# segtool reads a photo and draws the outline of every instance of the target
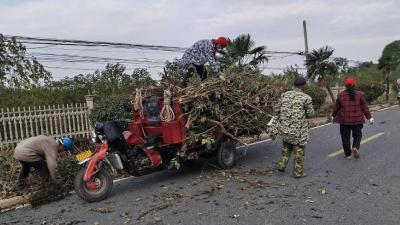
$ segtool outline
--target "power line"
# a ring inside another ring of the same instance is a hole
[[[154,50],[163,51],[182,52],[188,48],[172,46],[154,45],[138,44],[124,43],[115,42],[95,41],[77,40],[69,39],[62,39],[48,38],[36,37],[16,36],[4,35],[5,39],[10,39],[15,38],[20,42],[26,44],[36,44],[57,45],[78,46],[99,47],[99,46],[103,47],[126,48],[141,49]]]
[[[46,44],[50,46],[53,45],[81,46],[96,47],[105,47],[128,48],[133,48],[142,49],[163,51],[182,52],[188,48],[182,47],[173,46],[155,45],[141,44],[123,43],[117,42],[95,41],[80,40],[68,39],[61,39],[51,38],[35,37],[19,36],[3,35],[7,39],[16,38],[19,42],[27,44],[38,44],[42,45]],[[304,53],[300,51],[295,52],[287,51],[280,51],[266,50],[265,52],[268,54],[286,54],[303,55]]]

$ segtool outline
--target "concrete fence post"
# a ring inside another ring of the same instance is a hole
[[[88,107],[89,113],[94,107],[94,95],[85,95],[86,105]]]

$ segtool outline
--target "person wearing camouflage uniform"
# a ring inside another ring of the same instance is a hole
[[[282,94],[280,99],[274,108],[274,121],[278,134],[282,137],[283,143],[281,154],[281,157],[278,163],[278,171],[284,172],[292,152],[294,152],[294,177],[299,178],[305,176],[303,169],[303,165],[305,153],[305,146],[308,142],[309,139],[307,118],[311,117],[314,113],[311,97],[303,92],[306,85],[306,80],[303,78],[297,78],[295,82],[295,88]]]
[[[397,80],[397,97],[398,103],[400,106],[400,78],[398,79]]]

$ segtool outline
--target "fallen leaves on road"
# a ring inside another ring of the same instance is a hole
[[[321,195],[326,195],[327,193],[327,189],[324,187],[319,190],[319,191]]]
[[[89,211],[98,212],[104,214],[111,213],[115,211],[114,209],[110,208],[91,208],[93,209],[89,209]]]
[[[307,196],[305,200],[306,203],[314,203],[314,202],[311,197]]]

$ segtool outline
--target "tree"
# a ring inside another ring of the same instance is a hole
[[[229,39],[229,43],[226,48],[226,52],[220,58],[221,63],[224,68],[231,67],[236,67],[240,68],[245,66],[249,66],[253,68],[258,68],[258,65],[264,63],[268,61],[268,57],[266,55],[266,46],[261,46],[255,47],[255,41],[251,39],[250,34],[243,34],[230,41]]]
[[[176,59],[176,58],[172,61],[166,61],[163,73],[158,74],[161,76],[161,81],[165,81],[175,85],[179,86],[181,82],[182,73],[183,73],[181,68],[180,67],[179,59]]]
[[[396,40],[385,46],[383,50],[382,55],[379,59],[378,62],[378,69],[382,70],[383,72],[384,78],[386,82],[386,101],[390,100],[389,99],[390,86],[391,78],[391,73],[395,70],[400,66],[400,40]]]
[[[307,54],[306,59],[306,65],[308,69],[307,74],[308,78],[313,80],[317,79],[320,86],[323,86],[327,89],[332,101],[335,102],[335,98],[332,92],[330,85],[331,81],[337,76],[338,72],[338,66],[335,62],[330,60],[330,58],[335,50],[328,46],[324,46],[324,47],[317,49],[312,50],[311,52]]]
[[[303,75],[299,72],[299,68],[297,64],[293,65],[295,66],[291,65],[286,67],[283,71],[283,75],[286,76],[293,78],[302,77]]]
[[[136,88],[150,85],[154,83],[150,73],[147,69],[141,68],[134,69],[132,73],[128,74],[125,66],[117,63],[118,64],[107,64],[103,70],[98,70],[91,74],[81,75],[83,74],[77,75],[71,78],[65,78],[59,81],[54,81],[51,87],[62,91],[66,91],[66,96],[70,93],[72,94],[71,99],[82,99],[89,92],[96,95],[98,97],[109,97],[113,95],[128,95],[134,92]]]
[[[0,86],[4,87],[19,88],[29,88],[33,86],[39,86],[46,83],[50,82],[52,78],[51,73],[44,68],[36,59],[30,59],[26,57],[26,49],[21,43],[17,42],[15,38],[7,39],[0,33]]]
[[[333,60],[337,66],[339,68],[337,68],[339,73],[343,74],[348,72],[349,71],[349,67],[348,60],[346,58],[342,57],[336,57],[338,58],[334,58]]]
[[[143,68],[138,68],[134,69],[131,75],[131,79],[133,87],[137,88],[140,87],[147,87],[152,84],[154,84],[154,80],[151,78],[151,74],[150,73],[147,69]]]

